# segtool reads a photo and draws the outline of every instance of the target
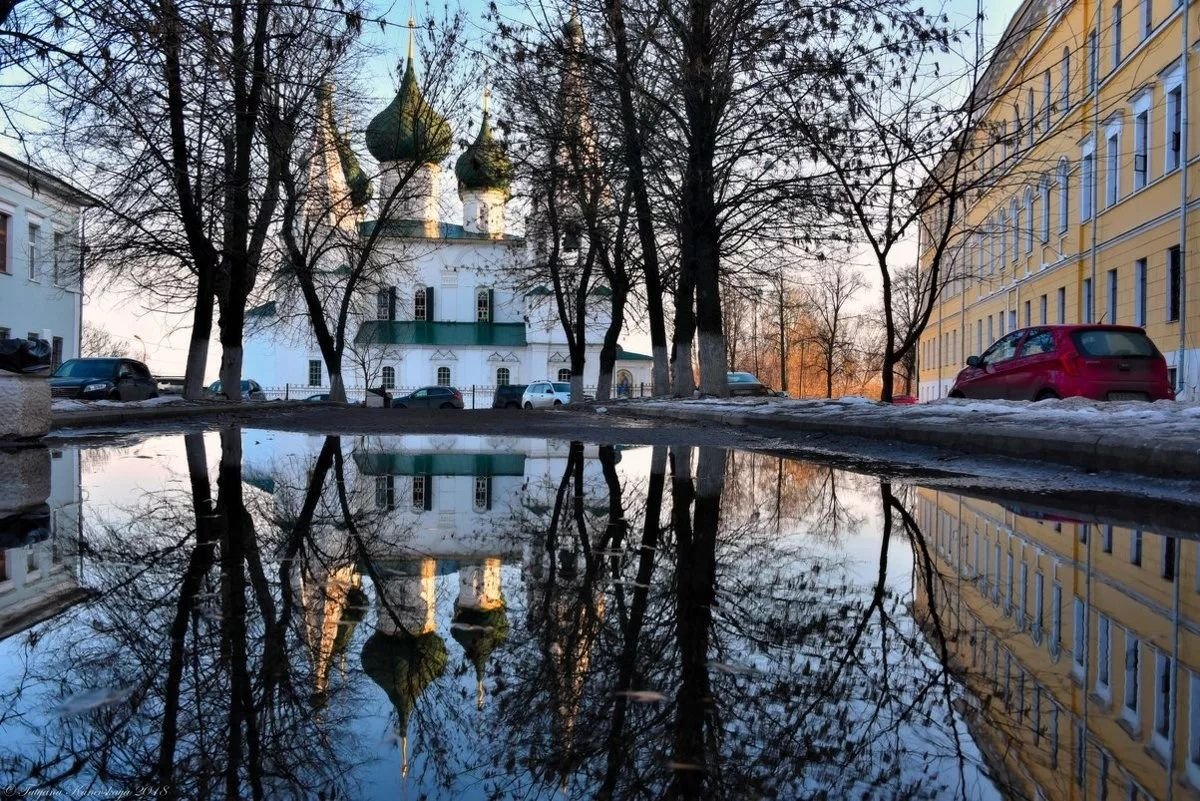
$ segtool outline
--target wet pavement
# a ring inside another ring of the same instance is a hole
[[[896,471],[731,448],[718,431],[700,435],[701,447],[672,443],[665,428],[589,444],[587,424],[547,413],[561,436],[524,436],[507,431],[322,434],[244,429],[57,441],[27,462],[36,473],[19,514],[0,519],[0,789],[61,799],[140,793],[162,798],[807,799],[1188,798],[1200,787],[1200,518],[1186,496],[1159,503],[1074,485],[1059,491],[1027,474],[966,483],[955,465]]]

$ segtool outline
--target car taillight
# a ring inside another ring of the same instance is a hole
[[[1062,358],[1062,363],[1064,372],[1071,376],[1079,375],[1083,370],[1083,359],[1079,354],[1073,351],[1067,351]]]
[[[462,391],[456,390],[453,393],[453,397],[456,399],[461,400],[463,396],[461,392]]]

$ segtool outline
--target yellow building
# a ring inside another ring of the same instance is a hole
[[[942,294],[919,344],[919,395],[923,401],[945,396],[967,356],[978,354],[1008,331],[1043,324],[1095,322],[1142,325],[1166,357],[1181,399],[1200,399],[1200,270],[1187,268],[1200,242],[1200,203],[1192,198],[1200,184],[1200,125],[1189,125],[1188,112],[1200,86],[1191,64],[1200,34],[1200,0],[1188,0],[1186,19],[1183,0],[1024,0],[977,86],[978,123],[963,173],[970,188],[955,219],[953,245],[943,262],[956,278]],[[929,215],[919,245],[923,266],[930,263],[930,233],[945,216]]]
[[[969,689],[967,717],[976,738],[1010,797],[1059,801],[1200,799],[1200,576],[1195,571],[1200,543],[1186,539],[1196,532],[1163,528],[1156,532],[1000,504],[983,499],[919,489],[916,515],[936,569],[932,587],[919,582],[914,610],[936,645],[940,640],[930,629],[934,611],[946,639],[952,667]]]

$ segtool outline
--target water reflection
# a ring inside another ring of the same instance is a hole
[[[154,439],[121,450],[65,450],[52,470],[48,548],[63,592],[15,570],[0,588],[7,639],[0,640],[0,680],[14,689],[0,705],[0,783],[72,797],[100,791],[154,791],[167,797],[377,798],[403,793],[430,798],[706,799],[1094,797],[1099,775],[1110,776],[1110,798],[1129,776],[1149,798],[1188,781],[1187,705],[1159,704],[1157,676],[1170,674],[1170,699],[1193,696],[1180,668],[1192,629],[1180,612],[1195,561],[1173,532],[1173,558],[1147,533],[1141,541],[1143,565],[1172,571],[1173,581],[1112,573],[1104,544],[1133,548],[1127,531],[1034,518],[1035,510],[899,485],[806,463],[706,448],[624,448],[497,437],[317,437],[232,431]],[[1139,638],[1135,718],[1121,722],[1128,683],[1117,675],[1127,636]],[[1093,633],[1077,643],[1071,596],[1090,606]],[[1086,731],[1084,783],[1076,786],[1073,734]],[[1110,653],[1107,706],[1102,705],[1097,653]],[[5,566],[29,557],[25,541],[5,545]],[[1073,653],[1086,653],[1080,678],[1072,678]],[[1159,732],[1159,707],[1169,712],[1166,734]]]

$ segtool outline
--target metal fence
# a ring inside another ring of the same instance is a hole
[[[263,392],[268,400],[302,400],[330,393],[329,388],[290,384],[283,387],[264,387]],[[457,387],[463,395],[465,409],[483,409],[492,408],[494,397],[497,387],[493,385],[469,385]],[[645,383],[625,388],[615,387],[613,394],[617,397],[651,397],[651,386]],[[351,404],[361,404],[365,402],[366,392],[363,387],[350,387],[346,389],[347,402]],[[394,398],[406,395],[420,388],[420,386],[388,388],[389,394]],[[597,388],[593,386],[584,386],[585,395],[594,397]]]

